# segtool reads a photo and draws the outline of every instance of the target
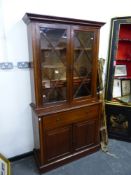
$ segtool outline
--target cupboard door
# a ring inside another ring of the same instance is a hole
[[[45,104],[49,103],[66,101],[67,99],[67,90],[68,86],[67,79],[67,60],[69,48],[68,44],[69,34],[69,27],[62,25],[53,25],[49,24],[47,25],[41,25],[40,28],[40,47],[41,65],[41,69],[42,89],[42,95],[43,103]]]
[[[96,51],[97,45],[97,38],[96,36],[97,34],[95,30],[89,28],[73,27],[73,31],[72,29],[73,35],[72,45],[73,71],[73,99],[77,99],[81,97],[93,96],[96,92],[96,77],[97,71],[96,73],[97,57],[97,49]]]
[[[80,149],[85,149],[85,148],[93,145],[96,144],[96,143],[98,139],[98,123],[97,125],[98,121],[97,120],[93,120],[91,121],[85,121],[74,124],[73,129],[74,135],[73,133],[74,139],[73,137],[74,143],[74,150],[77,151],[82,150]]]
[[[46,143],[45,147],[46,149],[45,153],[46,155],[46,160],[49,161],[51,161],[67,155],[71,153],[72,147],[72,126],[70,125],[68,126],[62,127],[51,130],[47,130],[45,133],[45,145]]]

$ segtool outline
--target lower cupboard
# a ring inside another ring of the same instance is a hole
[[[73,109],[66,111],[59,112],[45,115],[45,116],[42,115],[38,117],[39,116],[34,116],[35,122],[38,125],[35,124],[34,130],[35,142],[36,147],[34,151],[35,155],[38,165],[40,172],[44,172],[61,165],[65,163],[83,156],[88,154],[94,152],[100,148],[99,130],[100,120],[100,103],[94,105],[82,107],[77,109]]]

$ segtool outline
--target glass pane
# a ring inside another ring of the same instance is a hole
[[[40,32],[41,36],[41,53],[42,67],[41,65],[42,71],[42,80],[43,98],[43,102],[46,103],[61,101],[67,100],[66,99],[66,90],[67,86],[66,73],[66,55],[67,39],[66,32],[68,32],[64,29],[43,28],[42,28],[41,28]]]
[[[76,31],[74,37],[74,59],[73,76],[73,97],[75,98],[79,98],[79,97],[91,95],[91,81],[92,67],[93,49],[94,36],[94,32],[88,32],[80,31]]]

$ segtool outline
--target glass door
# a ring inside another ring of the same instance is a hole
[[[88,97],[92,95],[92,88],[93,74],[92,76],[93,68],[94,50],[94,46],[95,34],[93,31],[81,30],[74,30],[73,39],[73,98],[76,99],[80,98],[81,97]]]
[[[66,70],[67,62],[67,28],[63,27],[57,28],[53,25],[46,25],[45,27],[41,27],[40,30],[40,41],[41,59],[41,63],[42,83],[42,91],[43,103],[45,104],[49,103],[66,101],[67,99],[67,74]]]

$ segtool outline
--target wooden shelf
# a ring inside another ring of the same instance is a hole
[[[62,51],[60,50],[66,50],[66,47],[55,47],[53,48],[41,48],[41,51],[47,51],[58,50]]]
[[[74,48],[74,51],[81,51],[82,50],[87,51],[91,51],[93,49],[91,48]]]
[[[116,61],[131,61],[131,58],[117,58]]]
[[[66,47],[57,47],[51,48],[53,47],[49,48],[51,47],[47,48],[42,48],[41,51],[46,51],[57,50],[61,50],[59,51],[63,50],[66,50]],[[74,51],[82,51],[80,50],[90,51],[93,49],[91,48],[85,48],[79,47],[81,48],[74,48]]]
[[[124,80],[128,79],[131,79],[131,76],[114,76],[114,79],[126,79]]]
[[[64,65],[42,65],[43,68],[53,69],[52,68],[54,69],[59,68],[63,68],[64,69],[65,68]]]
[[[92,79],[88,78],[82,77],[74,77],[73,82],[75,83],[79,82],[78,83],[83,81],[84,79],[84,82],[88,82]]]
[[[131,42],[131,39],[125,38],[119,38],[118,41],[122,41],[127,42],[125,41]]]
[[[42,87],[43,89],[47,89],[54,88],[54,87],[58,88],[66,86],[66,81],[67,83],[66,79],[62,79],[64,80],[53,80],[49,81],[51,80],[46,80],[42,81]],[[46,84],[47,82],[47,86]],[[49,82],[49,83],[48,84],[48,82]]]
[[[42,83],[42,88],[44,89],[48,89],[56,87],[56,88],[65,87],[66,85],[66,81],[67,83],[66,79],[63,79],[59,80],[50,80],[52,81],[48,80],[44,80]],[[84,76],[83,78],[75,77],[73,81],[73,83],[76,87],[76,85],[80,85],[82,82],[82,84],[86,84],[90,82],[91,79],[87,78],[85,80]],[[47,87],[46,85],[47,81],[49,81],[49,85]],[[84,78],[84,82],[83,80]]]

